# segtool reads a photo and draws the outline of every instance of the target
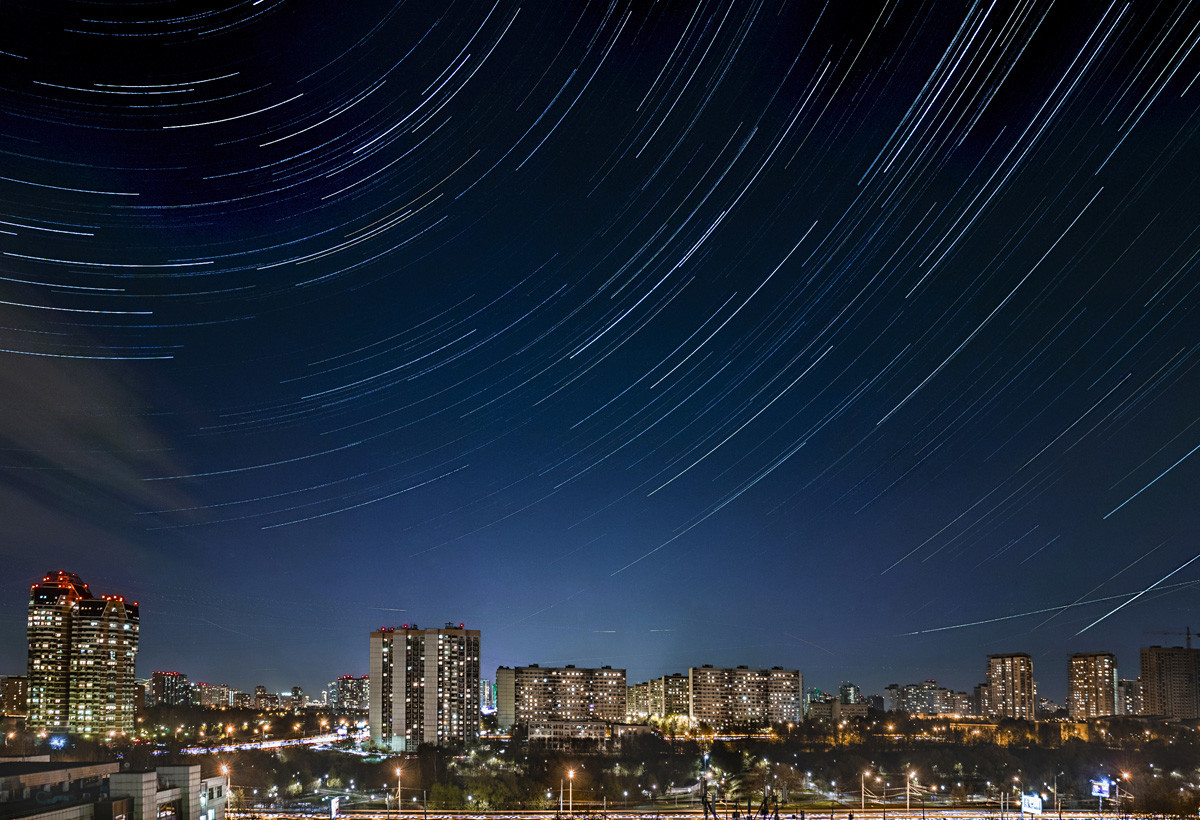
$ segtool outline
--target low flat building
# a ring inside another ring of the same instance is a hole
[[[0,762],[0,820],[19,818],[23,820],[224,820],[228,794],[227,779],[223,776],[202,778],[200,765],[163,766],[155,770],[140,772],[120,772],[118,763],[51,763],[47,755],[14,762]]]

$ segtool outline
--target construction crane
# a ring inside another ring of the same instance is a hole
[[[1186,635],[1186,649],[1192,649],[1191,642],[1192,635],[1190,627],[1186,627],[1184,632],[1174,631],[1146,631],[1145,634],[1178,636],[1181,635]]]

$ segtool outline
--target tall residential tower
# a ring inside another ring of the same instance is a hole
[[[984,694],[986,698],[985,716],[1004,717],[1033,721],[1036,716],[1036,686],[1033,677],[1031,656],[1026,653],[988,655],[987,680]]]
[[[140,618],[138,605],[118,596],[95,597],[76,574],[61,571],[48,573],[39,584],[32,585],[28,610],[28,727],[35,732],[66,732],[103,739],[134,733],[136,684],[134,670]]]
[[[1072,720],[1084,720],[1097,717],[1117,714],[1117,672],[1116,657],[1112,653],[1103,652],[1099,653],[1078,653],[1071,656],[1068,671],[1068,711]]]
[[[1189,639],[1189,647],[1171,647],[1153,646],[1142,648],[1140,652],[1143,709],[1145,714],[1184,720],[1200,719],[1200,649],[1191,648]]]
[[[442,629],[419,629],[416,625],[381,629],[370,634],[369,706],[368,715],[372,745],[394,751],[412,751],[422,744],[446,745],[472,742],[478,738],[480,719],[480,632],[448,623]]]

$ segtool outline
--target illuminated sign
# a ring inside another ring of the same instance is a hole
[[[1105,797],[1110,797],[1109,784],[1108,780],[1101,780],[1099,781],[1091,781],[1092,791],[1092,796]]]
[[[1021,801],[1021,813],[1039,815],[1042,813],[1042,800],[1040,796],[1035,794],[1023,794]]]

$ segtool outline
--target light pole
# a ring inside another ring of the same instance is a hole
[[[572,769],[568,771],[568,815],[573,818],[573,785],[574,771]]]
[[[865,771],[860,776],[860,781],[861,803],[860,807],[863,812],[865,812],[865,776],[870,773]]]
[[[402,815],[403,808],[402,804],[401,789],[402,767],[396,767],[395,771],[397,778],[397,812],[398,816]]]

